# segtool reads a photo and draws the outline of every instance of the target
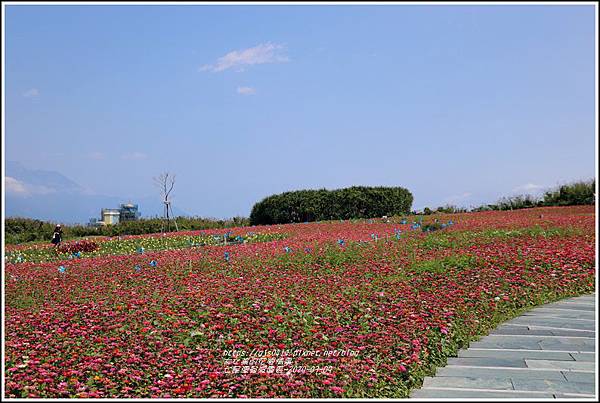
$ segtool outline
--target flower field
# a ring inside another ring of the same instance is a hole
[[[210,231],[98,240],[99,249],[76,257],[52,256],[46,244],[5,249],[5,391],[7,397],[322,397],[406,397],[411,389],[461,347],[503,321],[541,303],[595,290],[595,218],[593,205],[430,216],[419,222],[413,217],[234,228],[225,236],[234,243],[208,242],[225,234]],[[444,227],[431,233],[421,230],[436,218]]]

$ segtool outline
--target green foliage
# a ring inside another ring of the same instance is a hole
[[[517,195],[519,196],[505,197],[500,199],[497,203],[497,210],[511,210],[527,208],[537,207],[542,205],[542,201],[535,197],[531,195]]]
[[[425,272],[430,273],[436,273],[441,274],[452,268],[457,269],[464,269],[477,267],[477,259],[471,255],[466,254],[464,255],[452,255],[441,259],[437,259],[415,263],[407,270],[411,273],[421,273]]]
[[[413,201],[413,196],[407,189],[400,187],[370,187],[356,186],[353,187],[329,191],[325,189],[292,191],[270,196],[255,204],[250,215],[250,221],[252,225],[288,223],[342,219],[364,218],[401,215],[409,212]]]
[[[438,207],[435,212],[438,213],[444,213],[449,214],[462,213],[467,212],[466,208],[459,207],[452,205],[444,205],[446,206]]]
[[[471,209],[472,212],[491,211],[496,210],[498,210],[498,206],[494,204],[488,204],[486,205],[482,205]]]
[[[175,235],[167,236],[139,237],[123,239],[117,238],[96,243],[91,241],[64,242],[58,250],[51,247],[40,247],[36,245],[13,251],[7,251],[5,255],[8,262],[13,263],[32,262],[36,263],[62,260],[73,258],[72,252],[81,251],[81,258],[115,255],[131,255],[139,253],[139,248],[143,248],[144,252],[153,252],[167,250],[185,249],[210,245],[222,245],[240,243],[256,243],[284,239],[288,235],[281,233],[246,233],[239,242],[233,235],[227,236],[227,243],[223,236],[202,234],[193,236],[189,235],[179,236]],[[82,244],[89,247],[85,248],[77,248]]]
[[[426,224],[421,227],[423,232],[430,232],[439,230],[444,228],[444,227],[441,223],[435,222],[433,223]]]
[[[496,210],[513,210],[527,208],[546,206],[590,205],[595,204],[595,179],[586,180],[563,185],[545,192],[541,198],[530,195],[521,195],[501,198],[496,204],[483,205],[470,210],[474,212]]]
[[[592,179],[587,181],[582,181],[564,185],[552,190],[545,192],[543,200],[543,204],[547,206],[587,205],[595,203],[595,180]]]
[[[5,244],[13,244],[45,240],[49,242],[52,236],[55,224],[39,220],[23,218],[9,218],[5,220]],[[65,235],[63,234],[63,240]]]
[[[151,218],[119,223],[120,224],[98,227],[93,227],[77,225],[71,226],[63,226],[63,240],[83,237],[98,236],[139,235],[161,232],[165,221],[161,218]],[[6,218],[5,223],[5,244],[17,244],[35,241],[46,241],[50,242],[55,224],[38,220],[23,218]],[[221,220],[196,217],[177,217],[176,221],[180,231],[187,231],[224,228],[245,226],[249,225],[249,219],[242,217],[235,217],[231,219]]]

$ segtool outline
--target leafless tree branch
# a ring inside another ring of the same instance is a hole
[[[168,201],[169,196],[173,189],[175,182],[175,175],[168,172],[165,172],[156,177],[153,178],[155,183],[160,189],[161,195],[164,201]]]

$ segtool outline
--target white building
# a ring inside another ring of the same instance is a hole
[[[120,214],[121,214],[119,209],[103,209],[101,210],[102,222],[106,225],[111,225],[118,224],[120,220]]]

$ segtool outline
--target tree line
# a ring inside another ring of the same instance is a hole
[[[164,218],[145,218],[139,220],[122,222],[118,224],[98,227],[93,227],[81,225],[63,225],[63,239],[69,239],[81,237],[100,236],[139,235],[143,234],[158,233],[164,228]],[[5,244],[13,244],[36,241],[50,241],[56,223],[33,219],[16,217],[18,218],[6,218],[5,223]],[[195,217],[176,217],[176,221],[180,231],[212,229],[245,226],[250,225],[247,217],[235,217],[228,219],[218,219]]]
[[[486,204],[468,209],[451,205],[447,205],[436,209],[431,209],[427,207],[423,210],[423,214],[443,213],[461,213],[469,211],[475,212],[495,210],[502,211],[538,207],[559,206],[582,205],[593,205],[595,202],[595,179],[590,179],[561,185],[546,191],[540,196],[536,196],[528,194],[503,197],[493,204]]]

